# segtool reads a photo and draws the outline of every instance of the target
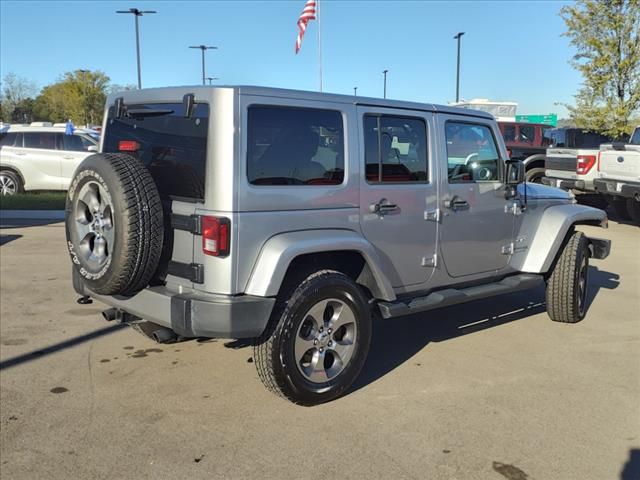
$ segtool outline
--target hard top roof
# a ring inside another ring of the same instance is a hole
[[[134,101],[153,101],[148,99],[154,96],[154,93],[160,94],[163,100],[171,96],[180,98],[187,93],[198,93],[205,95],[210,91],[218,89],[234,89],[241,95],[246,95],[320,101],[401,109],[405,109],[464,115],[490,119],[495,119],[492,115],[486,112],[471,109],[427,103],[385,99],[330,93],[245,85],[219,85],[215,86],[187,86],[154,88],[139,90],[129,90],[109,94],[108,103],[112,104],[116,98],[120,97],[129,98]]]

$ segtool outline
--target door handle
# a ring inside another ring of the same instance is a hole
[[[383,198],[378,203],[374,203],[370,204],[369,209],[371,213],[376,213],[381,216],[387,214],[397,211],[400,208],[395,204],[388,203],[388,201]]]
[[[20,156],[24,156],[28,153],[24,152],[14,152],[15,155]]]
[[[445,207],[454,211],[467,209],[469,208],[469,204],[466,200],[462,199],[457,196],[455,196],[449,200],[445,200],[444,205]]]
[[[72,160],[75,158],[72,156],[63,156],[62,158],[65,159]]]

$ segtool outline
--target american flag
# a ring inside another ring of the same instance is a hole
[[[316,20],[316,0],[307,0],[304,8],[299,18],[297,23],[299,31],[296,41],[295,51],[296,55],[300,50],[304,34],[307,27],[307,23],[311,20]]]

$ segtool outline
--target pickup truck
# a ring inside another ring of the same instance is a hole
[[[597,177],[594,181],[595,190],[606,198],[608,204],[612,206],[618,216],[626,220],[631,220],[640,225],[640,126],[637,126],[628,144],[615,143],[602,145],[598,156]]]
[[[577,128],[559,128],[545,131],[545,136],[551,140],[546,154],[545,167],[545,175],[542,180],[543,184],[571,191],[575,194],[595,193],[594,181],[597,171],[596,164],[600,145],[614,142],[612,138],[597,132],[587,131]]]

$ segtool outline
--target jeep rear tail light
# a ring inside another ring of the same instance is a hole
[[[224,217],[202,216],[202,248],[204,254],[214,256],[225,256],[229,254],[230,240],[230,220]]]
[[[130,140],[121,140],[123,141],[119,141],[118,146],[119,151],[126,152],[135,152],[139,150],[140,149],[140,145],[138,142]]]
[[[591,169],[594,165],[596,161],[596,155],[577,155],[576,174],[582,175],[587,174]]]

